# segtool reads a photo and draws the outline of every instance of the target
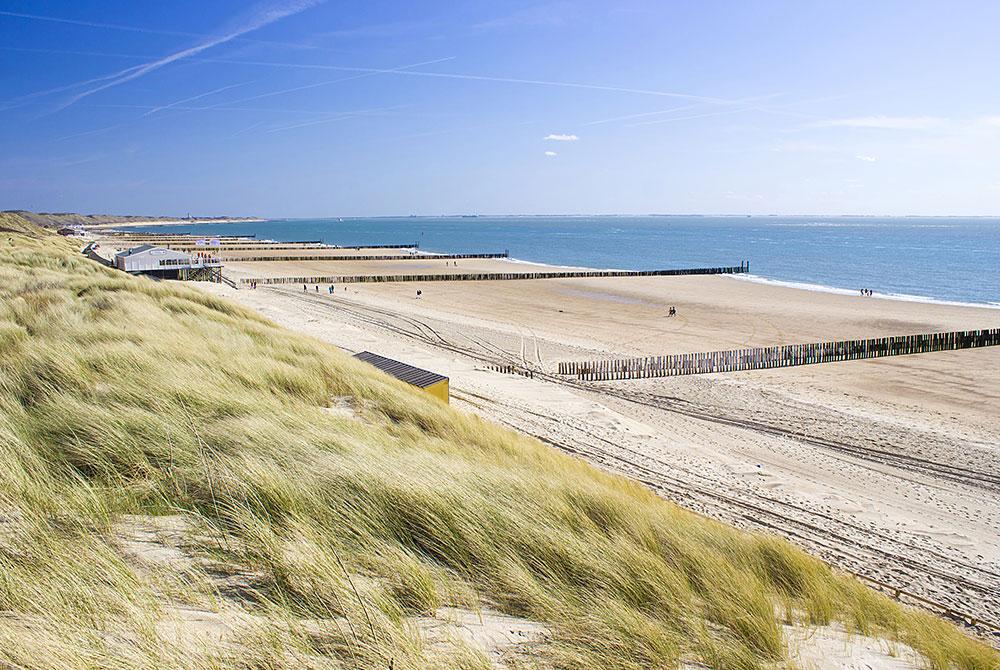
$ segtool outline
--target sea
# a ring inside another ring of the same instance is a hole
[[[750,274],[738,280],[790,285],[810,290],[857,294],[864,287],[879,296],[903,300],[968,304],[1000,308],[1000,218],[917,217],[777,216],[482,216],[277,219],[258,222],[190,224],[177,226],[129,228],[150,232],[190,233],[198,235],[253,234],[259,239],[286,241],[315,240],[334,245],[395,244],[416,243],[424,253],[509,252],[511,259],[561,266],[639,270],[734,265],[749,260]]]

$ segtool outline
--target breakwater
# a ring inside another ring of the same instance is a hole
[[[470,254],[450,254],[420,255],[416,254],[402,255],[335,255],[321,256],[313,255],[291,256],[270,255],[248,256],[229,256],[224,259],[234,263],[249,262],[311,261],[335,262],[346,261],[407,261],[411,260],[424,261],[472,259],[502,259],[508,257],[507,253],[472,253]]]
[[[481,273],[428,274],[392,275],[342,275],[299,277],[274,277],[246,278],[240,279],[244,284],[254,282],[261,285],[288,284],[329,284],[352,283],[414,282],[455,281],[500,281],[546,279],[668,276],[695,275],[737,274],[748,272],[748,264],[742,264],[738,266],[639,271],[587,271],[518,272],[498,273],[491,272]]]
[[[602,381],[767,369],[804,365],[994,346],[1000,346],[1000,328],[981,330],[972,330],[775,346],[634,358],[577,362],[559,362],[558,374],[573,376],[583,380]]]

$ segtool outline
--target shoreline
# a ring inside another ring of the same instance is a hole
[[[730,279],[754,283],[836,295],[853,296],[859,296],[858,290],[791,280],[783,280],[751,274],[730,275]],[[1000,302],[971,302],[941,299],[928,296],[921,296],[905,294],[873,292],[868,298],[925,304],[988,309],[1000,309]]]
[[[870,297],[884,300],[972,307],[987,309],[1000,309],[1000,295],[987,296],[980,300],[969,300],[951,297],[937,297],[930,292],[918,293],[907,293],[896,291],[877,291]],[[778,285],[831,294],[857,295],[858,288],[847,288],[837,282],[825,283],[800,279],[788,279],[752,274],[735,277],[741,281],[746,281]],[[252,223],[287,222],[293,225],[298,221],[313,221],[313,219],[228,219],[224,220],[201,220],[168,222],[132,223],[127,225],[101,226],[112,228],[124,228],[151,226],[173,226],[222,223]],[[511,263],[563,270],[586,271],[617,271],[625,268],[615,268],[537,261],[510,256],[506,260]],[[420,249],[418,254],[430,256],[441,254],[446,255],[450,251],[430,251],[426,249]],[[398,217],[367,217],[373,220]],[[840,225],[836,224],[799,224],[792,225]],[[211,233],[206,233],[203,237],[212,237]],[[708,265],[728,264],[719,262]],[[755,267],[752,258],[750,267]],[[764,220],[771,217],[757,217]],[[895,217],[901,219],[914,217]],[[651,269],[649,268],[629,268],[633,269]],[[283,240],[272,240],[278,242]]]

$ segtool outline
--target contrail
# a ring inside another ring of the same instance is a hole
[[[688,120],[699,119],[740,113],[753,110],[759,108],[749,107],[741,107],[737,108],[725,109],[712,112],[708,112],[701,114],[690,115],[642,122],[633,124],[627,124],[627,127],[634,127],[667,123]]]
[[[223,35],[212,38],[197,45],[135,67],[126,69],[107,77],[111,80],[76,95],[54,111],[58,111],[72,105],[82,99],[96,93],[133,80],[176,61],[188,58],[211,48],[225,43],[291,15],[297,14],[318,4],[324,0],[297,0],[290,3],[274,6],[258,13],[247,23]]]
[[[352,117],[371,115],[381,112],[390,111],[395,109],[399,109],[411,106],[412,105],[397,105],[387,107],[373,108],[353,111],[340,113],[328,118],[303,122],[269,129],[265,132],[271,133],[334,122]]]
[[[149,116],[160,111],[173,108],[183,104],[214,95],[221,92],[235,88],[248,85],[255,82],[243,82],[222,87],[164,105],[153,107],[142,116]]]
[[[367,72],[357,75],[331,80],[265,93],[220,104],[221,105],[239,104],[264,98],[305,90],[316,88],[332,84],[345,82],[378,75],[383,72]],[[453,60],[454,57],[443,58],[406,65],[386,70],[385,73],[391,73],[412,68]]]
[[[146,34],[195,38],[202,38],[213,37],[209,34],[185,31],[176,31],[89,21],[18,12],[0,11],[0,16],[94,28]],[[332,49],[325,47],[296,43],[238,37],[233,39],[236,41],[255,44],[286,47],[296,49],[327,51],[343,53],[345,50]]]
[[[266,61],[256,61],[210,58],[189,58],[187,62],[272,67],[298,69],[343,71],[367,74],[391,74],[406,76],[494,82],[582,89],[694,100],[701,103],[729,105],[738,104],[737,100],[683,93],[602,85],[578,82],[569,82],[553,80],[539,80],[455,73],[427,72],[414,71],[401,68],[374,68]],[[135,55],[51,50],[34,50],[0,46],[1,50],[34,51],[45,53],[65,53],[71,55],[85,55],[105,57],[134,58],[143,58]]]
[[[694,104],[684,105],[663,110],[631,114],[610,118],[587,122],[579,125],[584,127],[653,116],[656,116],[694,109],[702,106],[706,103],[692,103]],[[783,94],[769,94],[767,95],[755,96],[731,101],[731,105],[739,105],[778,97]]]
[[[720,98],[693,94],[645,89],[553,80],[543,80],[482,75],[405,70],[312,64],[289,63],[265,61],[239,61],[227,59],[196,59],[200,62],[277,67],[300,69],[316,69],[379,74],[380,73],[408,76],[530,85],[626,93],[693,100],[711,104],[733,104],[737,101]]]

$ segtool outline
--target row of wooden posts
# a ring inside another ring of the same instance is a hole
[[[559,362],[558,367],[559,374],[596,381],[659,377],[777,368],[811,364],[994,346],[1000,346],[1000,328],[983,330],[973,330],[777,346],[623,359],[582,362]]]
[[[738,274],[748,272],[748,265],[742,263],[741,266],[638,271],[575,271],[539,272],[475,273],[393,275],[346,275],[330,276],[247,278],[240,280],[244,283],[255,282],[262,285],[273,284],[321,284],[354,283],[461,281],[514,280],[578,278],[663,276],[688,275]]]
[[[218,251],[248,251],[297,250],[314,249],[319,250],[331,248],[315,242],[304,242],[284,244],[260,244],[250,245],[234,243],[223,243],[216,245],[209,244],[199,245],[188,242],[170,242],[154,245],[170,249],[184,251],[207,249]]]
[[[419,248],[419,243],[408,243],[406,244],[373,244],[351,245],[332,245],[332,248],[345,249],[417,249]]]
[[[165,233],[115,233],[107,232],[100,235],[104,238],[119,239],[132,241],[139,240],[145,241],[150,240],[179,241],[187,240],[208,239],[231,240],[247,242],[256,242],[256,235],[241,235],[201,236],[189,234]]]
[[[488,369],[505,374],[514,374],[526,377],[533,378],[534,374],[533,370],[518,365],[510,364],[491,364]]]
[[[345,255],[341,256],[331,255],[318,256],[314,255],[292,256],[234,256],[226,259],[232,262],[292,261],[360,261],[435,260],[484,259],[501,259],[509,257],[507,253],[475,253],[471,254],[451,254],[419,255],[415,254],[391,256],[387,255]]]

